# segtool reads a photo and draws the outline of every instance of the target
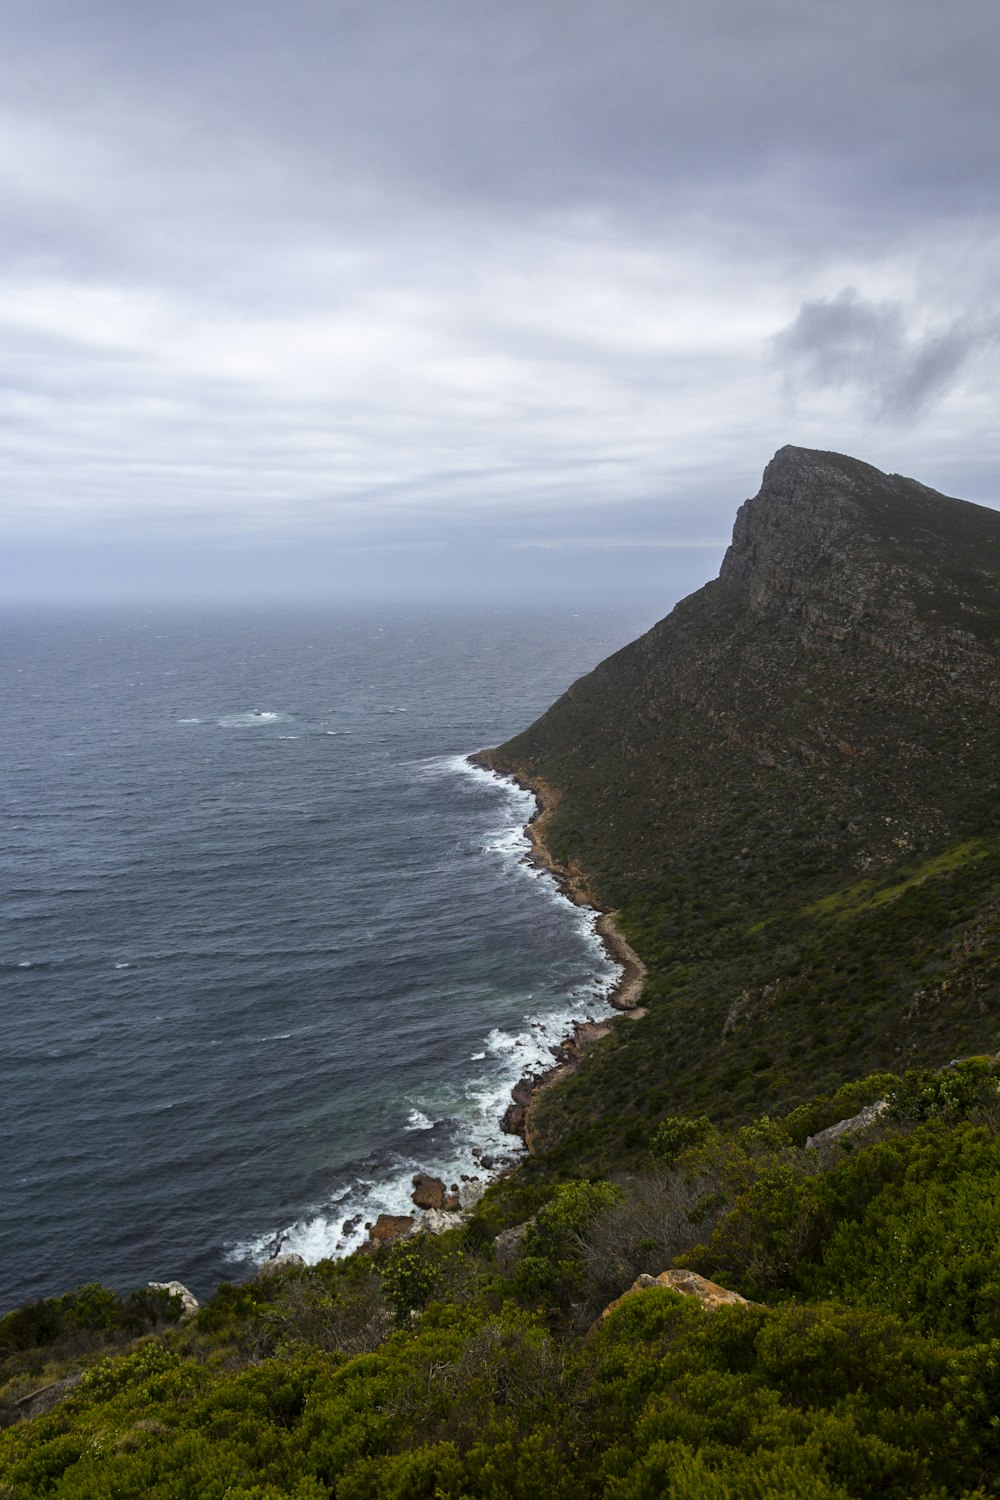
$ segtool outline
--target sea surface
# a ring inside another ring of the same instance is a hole
[[[179,1279],[203,1296],[221,1279],[241,1279],[280,1245],[311,1260],[352,1250],[379,1211],[407,1212],[413,1173],[424,1169],[463,1186],[489,1175],[480,1158],[515,1157],[521,1146],[498,1129],[511,1086],[525,1071],[551,1063],[550,1047],[579,1019],[602,1014],[615,972],[587,917],[523,860],[531,795],[469,766],[465,755],[523,729],[580,674],[648,627],[662,610],[637,604],[627,610],[388,607],[182,612],[25,610],[3,614],[0,695],[2,766],[0,1045],[0,1311],[95,1278],[124,1291],[153,1279]]]

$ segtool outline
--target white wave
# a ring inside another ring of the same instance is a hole
[[[114,968],[117,970],[129,969],[132,965],[128,962],[118,962],[114,964]]]
[[[290,715],[279,711],[263,710],[252,710],[226,715],[216,721],[219,727],[230,728],[252,727],[288,721]]]
[[[410,1111],[404,1128],[408,1131],[423,1131],[432,1129],[435,1122],[419,1109],[414,1108]]]
[[[176,721],[179,724],[198,724],[202,722],[199,718],[183,718]]]

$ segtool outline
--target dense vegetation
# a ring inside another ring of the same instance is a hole
[[[1000,1115],[997,1066],[982,1059],[948,1071],[872,1077],[778,1119],[720,1132],[705,1120],[662,1120],[636,1172],[617,1181],[495,1188],[463,1231],[400,1242],[372,1259],[283,1271],[241,1286],[224,1286],[192,1321],[141,1337],[124,1352],[68,1351],[58,1303],[0,1321],[8,1404],[21,1384],[84,1368],[53,1410],[0,1434],[1,1493],[13,1500],[29,1497],[339,1497],[686,1497],[985,1496],[995,1494],[1000,1452],[1000,1278],[995,1259],[1000,1216]],[[656,1288],[631,1295],[603,1320],[599,1312],[642,1270],[657,1270],[672,1260],[742,1288],[752,1303],[706,1313],[695,1300]],[[804,1134],[875,1094],[890,1105],[867,1129],[817,1148],[804,1147]],[[531,1195],[535,1214],[515,1263],[502,1269],[492,1254],[493,1234]],[[89,1287],[76,1298],[77,1324],[97,1334],[116,1300]]]
[[[585,680],[493,759],[547,789],[546,844],[618,919],[649,968],[641,1019],[623,1017],[567,1081],[534,1097],[530,1112],[534,1156],[491,1188],[461,1230],[415,1237],[342,1263],[280,1270],[219,1292],[189,1321],[174,1299],[87,1287],[0,1319],[0,1500],[60,1497],[394,1500],[587,1500],[841,1500],[866,1496],[968,1500],[1000,1495],[1000,841],[997,722],[1000,518],[843,459],[783,449],[753,510],[742,512],[723,577]],[[624,1296],[637,1277],[685,1267],[749,1299],[714,1311],[659,1285]]]

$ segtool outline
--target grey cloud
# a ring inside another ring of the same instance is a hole
[[[905,310],[901,302],[866,300],[854,288],[846,288],[833,297],[804,303],[792,323],[774,337],[776,356],[789,388],[853,388],[861,399],[874,402],[877,415],[889,419],[912,419],[947,393],[971,357],[992,342],[996,333],[996,319],[965,317],[942,329],[910,335]]]
[[[992,410],[963,383],[989,359],[987,331],[1000,293],[992,244],[1000,231],[995,61],[1000,54],[1000,13],[993,0],[844,0],[824,7],[793,0],[614,0],[176,0],[164,7],[123,0],[7,0],[0,114],[0,524],[34,557],[58,534],[112,557],[116,526],[135,576],[212,576],[213,565],[159,566],[165,556],[230,556],[235,578],[265,575],[267,549],[284,577],[401,578],[389,544],[470,558],[469,587],[499,564],[558,558],[567,578],[593,578],[602,554],[667,553],[687,538],[724,535],[735,502],[755,489],[762,462],[786,440],[837,448],[945,485],[954,464],[972,460],[984,486],[999,457]],[[787,420],[768,355],[781,326],[781,354],[799,389],[863,394]],[[889,422],[873,439],[865,404],[896,418],[919,410],[928,419],[898,448]],[[913,264],[927,269],[905,306],[879,303],[870,288],[914,284]],[[863,294],[818,303],[815,289],[851,280]],[[950,392],[949,421],[935,424],[936,399]]]

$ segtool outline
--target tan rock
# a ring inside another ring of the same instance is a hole
[[[710,1281],[692,1270],[666,1270],[655,1277],[645,1273],[641,1274],[627,1291],[607,1306],[593,1325],[595,1329],[629,1297],[653,1287],[663,1287],[697,1299],[706,1311],[713,1311],[722,1306],[731,1305],[752,1306],[750,1302],[739,1294]]]

